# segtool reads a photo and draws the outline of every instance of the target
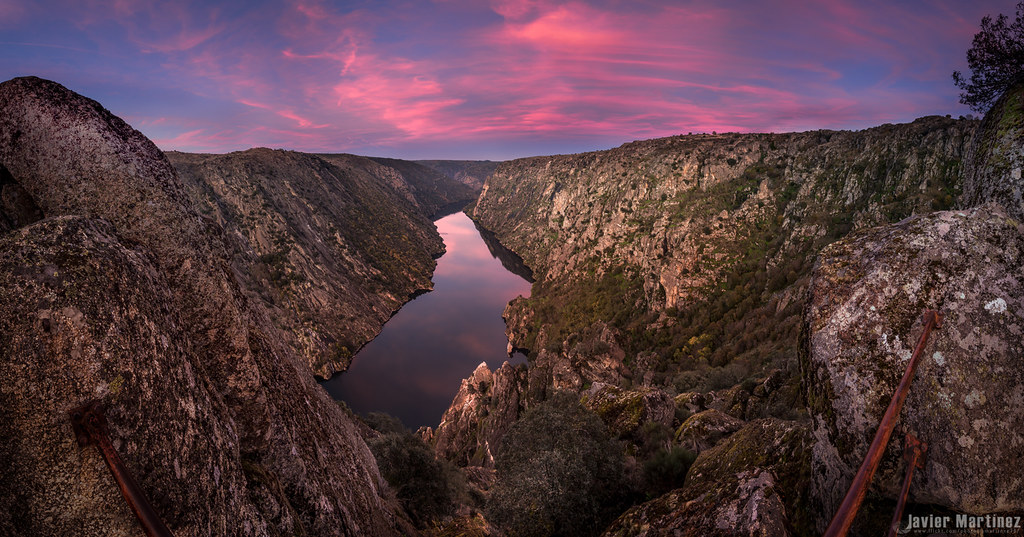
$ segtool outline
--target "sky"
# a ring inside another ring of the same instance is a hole
[[[502,159],[606,149],[629,141],[696,132],[781,132],[820,129],[858,129],[935,114],[967,115],[950,76],[954,70],[966,71],[966,52],[984,14],[1014,13],[1014,2],[941,0],[910,2],[895,0],[661,1],[625,0],[243,1],[52,1],[0,0],[0,81],[29,74],[51,79],[98,101],[167,150],[220,153],[260,146],[312,152],[341,152],[409,159]]]

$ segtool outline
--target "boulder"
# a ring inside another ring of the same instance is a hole
[[[612,385],[601,383],[594,383],[589,390],[584,393],[581,400],[585,407],[595,412],[605,423],[613,434],[623,438],[637,434],[646,423],[655,422],[671,428],[675,414],[675,402],[668,394],[656,388],[642,387],[635,390],[626,390]]]
[[[68,535],[139,535],[139,528],[94,446],[78,447],[67,410],[96,399],[105,407],[111,442],[160,515],[177,537],[215,535],[396,535],[414,532],[380,475],[375,460],[352,422],[314,381],[308,367],[284,345],[260,305],[248,302],[231,270],[221,229],[199,216],[183,194],[176,173],[155,145],[99,104],[46,80],[24,77],[0,84],[0,161],[9,173],[2,187],[18,185],[18,203],[3,205],[4,214],[30,215],[0,233],[0,408],[5,409],[0,429],[0,534],[31,536]]]
[[[717,444],[722,440],[743,427],[745,423],[741,420],[717,410],[712,409],[697,413],[688,418],[677,430],[675,434],[675,442],[697,453],[707,450]]]
[[[867,450],[922,331],[922,313],[927,309],[938,309],[945,319],[929,340],[890,443],[874,480],[873,491],[894,499],[904,473],[902,438],[910,432],[928,444],[926,466],[916,474],[911,493],[916,502],[934,504],[965,513],[980,514],[1024,509],[1024,480],[1018,471],[1024,439],[1024,227],[999,205],[987,205],[970,210],[932,213],[859,233],[824,249],[813,272],[805,318],[802,364],[808,405],[814,421],[813,490],[826,504],[821,523],[827,523],[846,491]]]
[[[810,428],[808,423],[767,419],[751,422],[715,447],[701,453],[690,469],[684,486],[653,500],[632,508],[618,518],[604,533],[605,537],[691,536],[696,537],[754,536],[773,537],[807,533],[808,519],[806,506],[808,500],[804,483],[810,468]]]

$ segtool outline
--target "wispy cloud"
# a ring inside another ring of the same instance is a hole
[[[263,145],[314,151],[347,151],[411,157],[449,156],[493,158],[604,147],[634,139],[697,131],[777,131],[814,128],[857,128],[934,113],[965,113],[948,78],[953,69],[963,69],[963,55],[982,15],[1013,9],[1006,2],[897,2],[837,0],[810,3],[787,0],[778,3],[644,2],[529,0],[437,0],[431,4],[396,2],[348,4],[319,0],[256,3],[232,2],[48,1],[25,4],[0,0],[0,26],[5,42],[0,52],[0,72],[15,76],[35,70],[84,91],[136,124],[166,149],[221,151]]]

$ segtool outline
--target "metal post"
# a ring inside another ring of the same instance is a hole
[[[846,495],[823,537],[842,537],[846,535],[857,513],[880,462],[908,393],[913,376],[932,329],[941,327],[942,315],[933,310],[926,310],[924,314],[924,329],[897,389],[891,400],[863,462],[854,478]]]
[[[174,537],[152,507],[145,494],[132,477],[118,455],[109,439],[102,407],[97,401],[91,401],[70,411],[73,429],[79,445],[83,447],[92,443],[97,443],[100,451],[124,498],[137,517],[143,529],[148,537]]]
[[[906,501],[910,490],[915,468],[924,469],[924,455],[927,449],[927,443],[919,440],[911,433],[906,434],[904,448],[904,457],[907,461],[907,468],[896,510],[889,528],[888,537],[894,537],[898,534],[899,523],[905,508]]]

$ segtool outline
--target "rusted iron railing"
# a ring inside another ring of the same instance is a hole
[[[905,437],[904,446],[904,457],[907,462],[907,468],[905,478],[902,486],[895,513],[891,522],[887,537],[894,537],[898,534],[899,524],[902,517],[914,474],[915,468],[924,469],[924,455],[927,449],[927,443],[917,439],[912,433],[907,433]]]
[[[92,401],[70,411],[72,426],[79,445],[83,447],[93,443],[97,444],[102,455],[122,494],[129,506],[135,514],[148,537],[174,537],[152,507],[148,499],[130,474],[110,442],[102,407],[98,401]]]
[[[845,497],[822,537],[841,537],[846,535],[857,513],[880,462],[908,393],[912,379],[929,336],[932,330],[941,326],[942,318],[941,314],[933,310],[926,310],[924,314],[924,328],[902,378],[884,414],[872,443]]]

